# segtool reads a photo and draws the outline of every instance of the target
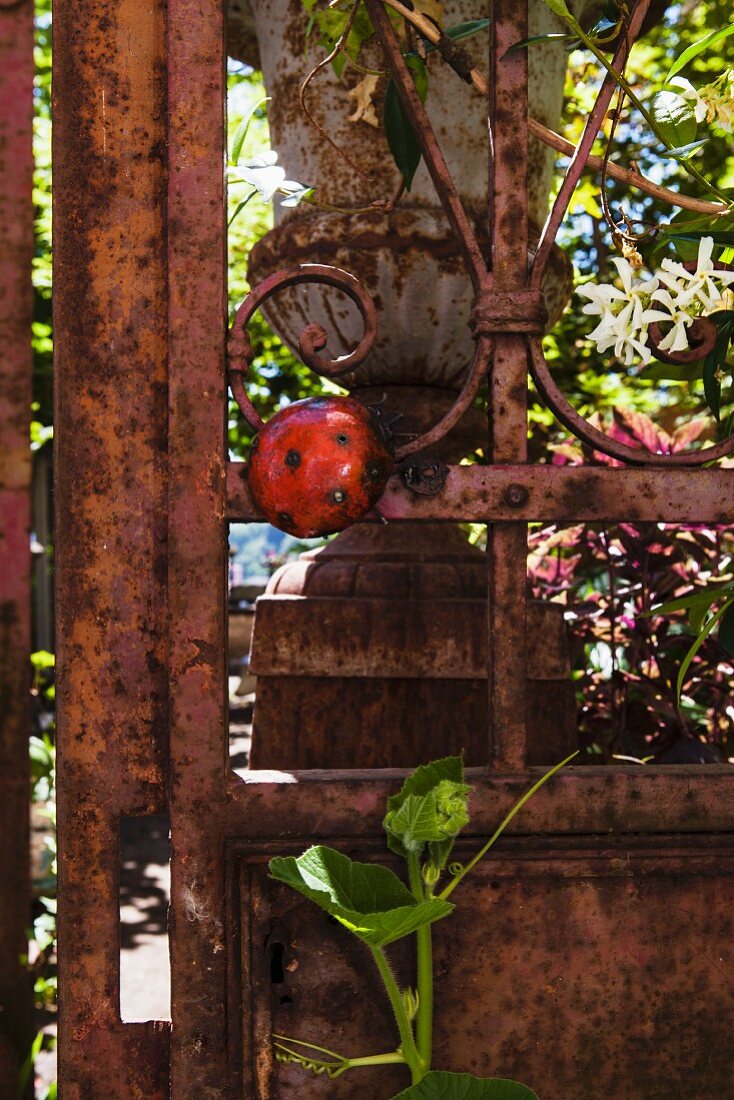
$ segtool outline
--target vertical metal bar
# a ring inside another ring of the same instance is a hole
[[[167,1095],[167,1030],[164,1026],[122,1025],[119,1016],[118,826],[120,814],[142,815],[164,811],[167,749],[166,494],[165,63],[165,0],[98,0],[81,6],[76,0],[57,0],[54,9],[54,269],[58,678],[59,971],[60,999],[59,1093],[70,1100],[93,1096],[162,1098]]]
[[[492,283],[496,290],[517,290],[527,285],[527,52],[520,50],[505,56],[510,46],[527,36],[527,0],[494,0],[490,58],[490,226]],[[525,756],[525,687],[527,675],[526,592],[527,533],[525,523],[495,524],[488,531],[489,702],[492,763],[503,770],[523,767]],[[527,456],[527,357],[524,337],[497,333],[489,382],[490,452],[492,463],[501,464],[524,462]]]
[[[30,579],[30,545],[31,459],[29,441],[32,366],[31,337],[32,312],[31,263],[33,253],[32,158],[33,71],[33,3],[29,0],[8,9],[0,3],[0,295],[3,305],[0,315],[0,522],[3,530],[0,539],[0,1097],[18,1097],[18,1070],[31,1046],[32,1008],[30,980],[20,957],[27,951],[26,931],[30,916],[29,852],[28,847],[29,783],[28,746],[29,727]]]
[[[171,470],[169,504],[170,678],[172,878],[171,900],[172,1002],[171,1084],[173,1094],[182,1099],[227,1096],[226,1029],[225,898],[223,829],[227,768],[225,640],[226,531],[224,518],[226,281],[225,277],[224,140],[225,63],[222,0],[168,0],[169,174],[168,214],[170,381],[169,404],[169,447]]]

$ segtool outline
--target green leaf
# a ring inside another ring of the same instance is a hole
[[[420,853],[425,845],[429,843],[431,860],[441,867],[445,865],[455,837],[468,821],[467,800],[469,789],[463,782],[463,760],[459,756],[444,758],[420,767],[406,779],[400,791],[388,799],[386,816],[383,823],[390,849],[405,858],[409,852]]]
[[[541,42],[547,42],[567,40],[578,40],[574,34],[557,32],[559,33],[551,33],[535,35],[520,41],[511,46],[504,54],[503,58],[515,51]]]
[[[290,886],[334,917],[346,928],[371,947],[382,947],[448,915],[454,906],[434,898],[419,903],[395,874],[387,868],[377,864],[359,863],[328,847],[317,846],[309,849],[299,857],[276,857],[269,862],[270,873],[273,878]]]
[[[664,236],[669,239],[676,240],[693,241],[697,242],[706,237],[711,237],[715,244],[726,246],[734,246],[734,232],[718,231],[713,230],[699,231],[679,231],[671,232],[665,229]]]
[[[698,590],[685,596],[672,600],[655,607],[650,611],[644,613],[642,617],[654,615],[666,615],[681,610],[688,610],[700,606],[708,607],[713,603],[724,593],[728,593],[730,586],[724,586],[717,588],[708,588],[702,591]]]
[[[670,364],[654,361],[640,372],[642,378],[658,381],[674,381],[679,382],[690,381],[692,377],[692,364]]]
[[[691,156],[700,149],[708,142],[709,138],[703,138],[681,147],[665,150],[664,157],[681,161],[690,159]]]
[[[675,92],[667,91],[661,91],[654,96],[651,103],[651,114],[664,139],[672,149],[683,147],[695,141],[697,129],[694,110],[691,103]]]
[[[248,113],[243,118],[237,130],[233,139],[230,164],[234,165],[238,165],[240,157],[250,124],[256,113],[263,105],[269,101],[270,97],[266,97],[254,105]]]
[[[388,801],[388,809],[397,810],[408,795],[425,795],[435,788],[440,783],[447,780],[454,783],[462,784],[464,780],[463,760],[461,756],[449,756],[419,767],[405,780],[399,793],[390,797]]]
[[[720,621],[718,639],[721,646],[730,654],[734,655],[734,602],[730,602]]]
[[[679,669],[676,685],[676,697],[679,703],[686,674],[695,656],[708,636],[718,624],[726,611],[734,602],[734,596],[732,599],[726,602],[711,617],[702,628],[694,642],[686,654]]]
[[[468,786],[447,780],[443,780],[425,795],[408,795],[397,810],[388,812],[383,824],[390,837],[402,845],[406,852],[421,852],[427,842],[442,842],[454,839],[469,820],[467,806]]]
[[[662,236],[667,240],[672,240],[678,253],[683,260],[697,260],[698,243],[703,236],[713,236],[719,233],[734,233],[734,218],[730,215],[713,217],[705,214],[693,215],[688,211],[682,210],[671,218],[668,224],[663,230]]]
[[[399,96],[394,81],[390,79],[386,91],[383,118],[386,138],[392,155],[405,183],[406,190],[410,190],[414,176],[422,156],[422,151]],[[411,71],[420,98],[425,103],[428,87],[428,76],[425,64],[417,55],[409,54],[405,59]]]
[[[528,1087],[518,1082],[502,1078],[480,1078],[464,1073],[454,1073],[443,1071],[431,1071],[421,1081],[396,1095],[392,1100],[538,1100],[537,1095]]]
[[[562,18],[572,18],[571,12],[563,0],[545,0],[547,7],[555,14]]]
[[[242,210],[256,194],[258,194],[257,190],[253,190],[245,199],[238,203],[227,223],[228,228],[232,225]]]
[[[681,55],[676,59],[667,75],[665,82],[666,83],[679,72],[692,60],[701,53],[712,46],[717,45],[727,37],[734,32],[734,23],[711,32],[701,39],[685,49]]]
[[[34,669],[42,669],[53,668],[55,664],[55,657],[53,653],[45,650],[39,650],[30,654],[30,659]]]
[[[461,40],[473,36],[488,28],[491,24],[491,19],[485,18],[460,23],[445,29],[444,34],[453,41]],[[425,47],[426,54],[429,54],[437,49],[436,45],[432,43],[426,42]]]
[[[26,1094],[26,1087],[30,1079],[34,1063],[41,1049],[44,1037],[43,1031],[39,1030],[36,1034],[29,1050],[20,1068],[18,1076],[18,1095],[22,1096]]]

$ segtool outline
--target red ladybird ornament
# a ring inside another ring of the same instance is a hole
[[[375,410],[346,397],[318,397],[295,402],[273,416],[258,433],[251,445],[247,477],[253,500],[268,521],[277,528],[299,537],[315,537],[340,531],[363,518],[373,507],[383,493],[393,465],[393,455],[388,433]]]

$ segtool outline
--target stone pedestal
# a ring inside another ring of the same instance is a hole
[[[323,548],[282,567],[271,580],[265,595],[258,600],[250,669],[257,675],[251,766],[258,768],[322,768],[411,767],[442,755],[464,752],[467,765],[485,765],[489,757],[487,692],[486,555],[468,543],[460,530],[451,524],[423,524],[418,544],[413,523],[387,526],[357,525]],[[531,647],[529,679],[517,688],[517,706],[525,708],[528,719],[528,764],[553,764],[575,748],[576,722],[567,640],[561,606],[533,602],[529,608],[529,635],[538,642]]]

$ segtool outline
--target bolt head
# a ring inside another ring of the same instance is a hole
[[[521,507],[529,500],[529,492],[526,487],[518,483],[514,483],[509,485],[505,491],[504,496],[505,502],[512,507]]]

